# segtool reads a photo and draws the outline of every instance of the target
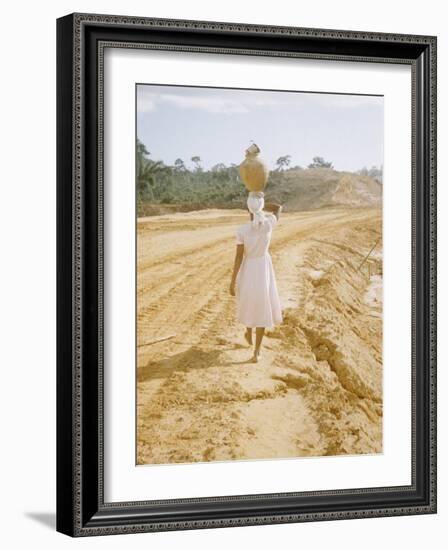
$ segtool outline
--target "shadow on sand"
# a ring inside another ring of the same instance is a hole
[[[250,352],[248,349],[248,360],[233,362],[223,359],[223,351],[240,349],[245,347],[238,344],[224,348],[220,346],[218,349],[204,350],[194,346],[185,351],[157,361],[150,361],[144,366],[137,368],[137,379],[139,383],[146,382],[156,379],[165,378],[177,372],[184,372],[188,370],[209,368],[215,366],[241,365],[252,362]]]

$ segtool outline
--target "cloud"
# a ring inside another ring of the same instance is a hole
[[[166,93],[160,91],[156,88],[151,86],[142,86],[138,88],[137,105],[138,113],[145,113],[153,111],[163,104],[170,104],[182,109],[188,109],[199,110],[210,113],[222,113],[227,114],[231,113],[240,114],[248,113],[255,108],[260,108],[277,105],[281,103],[281,97],[276,98],[270,94],[261,92],[257,93],[251,93],[245,90],[230,90],[210,89],[206,90],[198,88],[176,88],[166,87]]]
[[[248,105],[240,101],[229,98],[225,98],[221,96],[197,95],[199,96],[186,96],[171,94],[166,94],[160,98],[162,101],[176,105],[178,107],[185,109],[197,109],[212,113],[245,113],[249,112]]]
[[[355,109],[361,107],[375,106],[382,107],[383,105],[383,97],[377,96],[359,95],[323,93],[316,93],[312,94],[307,94],[313,102],[325,108],[344,109]]]
[[[146,94],[139,94],[137,100],[137,106],[138,112],[143,113],[145,113],[153,111],[156,109],[156,103],[153,98]]]
[[[137,107],[139,113],[146,113],[154,111],[161,105],[166,104],[185,110],[196,110],[216,114],[245,114],[257,109],[262,109],[280,107],[297,111],[312,107],[317,107],[325,109],[355,109],[361,107],[382,106],[382,97],[358,95],[319,93],[268,91],[242,90],[211,88],[206,89],[193,87],[155,86],[143,85],[138,87],[138,100]]]

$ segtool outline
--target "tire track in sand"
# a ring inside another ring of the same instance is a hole
[[[154,265],[143,253],[138,278],[140,287],[138,303],[139,341],[149,341],[168,333],[177,334],[172,339],[139,349],[137,403],[138,464],[317,455],[325,453],[326,446],[315,411],[310,411],[306,398],[291,378],[297,375],[297,364],[288,369],[286,356],[279,367],[278,357],[284,354],[284,336],[267,338],[262,361],[256,365],[246,362],[251,353],[241,337],[242,331],[234,322],[234,300],[227,291],[233,261],[234,245],[233,237],[235,226],[247,219],[244,215],[230,216],[226,212],[226,220],[220,225],[219,218],[197,230],[194,250],[185,238],[189,230],[183,230],[181,219],[177,230],[171,225],[171,242],[167,250],[158,251]],[[313,239],[318,231],[321,237],[332,238],[347,227],[373,218],[370,211],[344,211],[334,210],[285,216],[274,233],[271,250],[283,304],[291,309],[298,308],[310,291],[310,280],[302,274],[311,268],[306,253],[309,247],[317,245]],[[147,230],[139,232],[139,248],[150,254],[157,242],[153,232]],[[310,359],[306,342],[299,339],[294,352],[296,364],[301,353],[308,363]]]

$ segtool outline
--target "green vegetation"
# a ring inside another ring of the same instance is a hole
[[[276,166],[277,166],[276,170],[280,171],[285,169],[290,165],[291,157],[290,155],[286,155],[278,158],[276,162]]]
[[[137,188],[137,200],[141,202],[156,199],[156,190],[161,177],[169,171],[169,168],[160,161],[153,161],[149,159],[149,153],[143,143],[137,140],[136,154]]]
[[[201,165],[201,160],[199,156],[194,156],[190,159],[196,167],[192,171],[187,168],[183,159],[177,158],[173,166],[167,166],[163,162],[150,160],[150,154],[142,143],[138,139],[136,151],[137,157],[137,198],[138,210],[143,210],[144,203],[161,204],[200,204],[204,207],[222,206],[229,207],[239,207],[247,194],[240,179],[237,165],[226,166],[221,163],[216,165],[209,170],[204,170]]]
[[[150,153],[142,142],[137,140],[136,148],[137,192],[137,216],[143,216],[178,211],[187,211],[206,208],[244,208],[247,192],[239,176],[239,170],[236,164],[227,165],[219,163],[207,170],[202,167],[200,155],[193,155],[189,160],[195,167],[190,170],[182,158],[177,158],[172,166],[151,159]],[[320,207],[334,203],[332,197],[338,187],[342,176],[349,173],[335,171],[331,162],[327,162],[321,157],[314,157],[313,162],[305,169],[299,166],[290,166],[292,156],[284,155],[277,159],[275,169],[270,172],[266,190],[269,200],[280,202],[292,210],[299,210]],[[355,188],[359,187],[368,188],[373,197],[382,193],[375,188],[379,185],[373,179],[380,181],[379,172],[365,173],[366,168],[358,172],[359,176],[350,173],[351,178],[359,178],[353,184]]]
[[[313,162],[307,166],[311,169],[318,168],[333,168],[332,162],[328,162],[323,159],[323,157],[317,156],[313,158]]]

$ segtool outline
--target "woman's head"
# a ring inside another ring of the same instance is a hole
[[[263,211],[264,205],[264,193],[260,192],[250,192],[247,201],[247,208],[250,214],[251,219],[254,226],[260,225],[264,220],[264,215]]]
[[[248,197],[247,200],[247,206],[249,211],[253,214],[255,214],[262,211],[264,207],[264,198],[263,193],[259,193],[251,192]]]

